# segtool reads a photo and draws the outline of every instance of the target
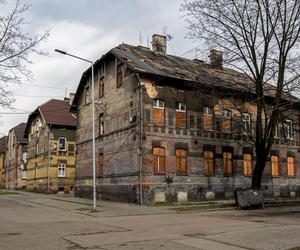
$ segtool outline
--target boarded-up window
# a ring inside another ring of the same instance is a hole
[[[227,175],[232,175],[233,162],[232,161],[232,152],[223,152],[223,158],[224,174]]]
[[[103,97],[104,95],[104,78],[102,77],[99,81],[99,98]]]
[[[176,149],[176,173],[179,174],[187,174],[187,150],[183,149]]]
[[[176,127],[186,127],[186,105],[184,103],[178,102],[176,105]]]
[[[123,64],[121,63],[120,62],[117,66],[117,77],[116,75],[117,81],[117,87],[120,87],[123,83]]]
[[[272,176],[277,177],[275,176],[279,176],[279,156],[277,155],[271,155],[271,162]]]
[[[205,174],[208,175],[213,175],[214,173],[214,153],[215,152],[211,151],[206,150],[205,152],[204,150],[204,160]]]
[[[100,153],[98,159],[98,174],[99,176],[103,176],[103,172],[104,158],[103,153]]]
[[[244,175],[247,176],[251,176],[252,174],[252,154],[248,154],[246,153],[244,154],[243,155],[244,171]]]
[[[165,174],[165,149],[161,147],[154,147],[153,150],[153,173],[156,174]]]
[[[295,157],[291,156],[288,156],[287,158],[287,162],[288,176],[292,177],[296,175]]]
[[[209,107],[204,107],[203,110],[203,129],[208,131],[212,131],[213,129],[213,109]]]
[[[231,133],[232,128],[231,123],[232,122],[231,119],[231,111],[227,109],[223,109],[222,114],[223,112],[223,132],[226,133]]]
[[[195,126],[195,116],[191,114],[190,113],[189,120],[190,128],[194,128]]]
[[[164,125],[165,123],[165,102],[163,100],[159,99],[154,99],[153,102],[153,124],[160,125]]]

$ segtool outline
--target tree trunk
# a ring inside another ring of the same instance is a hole
[[[261,187],[261,182],[263,173],[266,163],[266,158],[264,156],[264,152],[261,152],[257,154],[257,159],[254,170],[253,169],[252,184],[252,188],[255,189],[260,189]]]

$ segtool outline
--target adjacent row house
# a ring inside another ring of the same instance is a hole
[[[252,84],[245,75],[223,66],[223,60],[221,51],[211,50],[209,63],[196,59],[192,60],[166,54],[166,36],[153,35],[152,50],[146,47],[122,44],[114,48],[95,62],[95,95],[91,97],[91,67],[83,73],[70,110],[78,116],[76,135],[77,149],[76,160],[75,195],[80,196],[92,196],[92,190],[92,110],[91,99],[95,98],[97,125],[96,143],[97,183],[97,194],[98,198],[137,202],[190,201],[206,199],[208,194],[214,198],[233,198],[233,189],[250,187],[252,173],[256,157],[249,137],[254,134],[256,114],[255,95]],[[288,95],[283,98],[283,103],[288,107],[284,113],[281,122],[277,127],[272,151],[263,175],[262,187],[267,196],[300,196],[299,146],[300,142],[299,127],[299,100]],[[275,88],[269,87],[265,101],[271,103]]]
[[[4,188],[5,186],[5,158],[7,150],[7,136],[4,136],[0,138],[0,188]]]

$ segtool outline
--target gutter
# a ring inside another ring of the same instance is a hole
[[[140,109],[139,107],[140,117],[139,121],[140,125],[140,132],[139,149],[138,153],[139,157],[139,204],[142,205],[143,205],[143,184],[142,186],[143,180],[143,156],[142,152],[143,150],[142,146],[143,142],[143,112],[142,103],[143,105],[142,86],[140,80],[139,74],[137,73],[136,72],[137,81],[138,79],[139,95],[139,103]]]

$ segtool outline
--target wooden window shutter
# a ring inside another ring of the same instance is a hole
[[[296,174],[295,161],[295,157],[291,156],[288,156],[287,158],[288,172],[288,176],[291,177],[295,176]]]
[[[272,172],[272,176],[276,177],[280,175],[279,172],[279,156],[275,155],[271,155],[271,164]]]
[[[182,127],[182,128],[186,127],[186,112],[178,112],[177,110],[176,115],[176,127]]]
[[[232,161],[232,153],[230,152],[223,152],[223,157],[224,173],[226,175],[232,175],[233,162]]]
[[[204,151],[204,157],[205,173],[207,175],[213,175],[214,173],[214,152],[212,151]]]
[[[243,155],[244,171],[244,175],[247,176],[251,176],[252,174],[252,154],[245,154]]]
[[[165,123],[165,109],[163,108],[153,108],[153,124],[160,125],[164,125]]]
[[[187,174],[187,150],[183,149],[176,149],[176,173],[181,174]]]
[[[153,173],[156,174],[165,174],[165,149],[160,147],[154,147],[153,150]]]

